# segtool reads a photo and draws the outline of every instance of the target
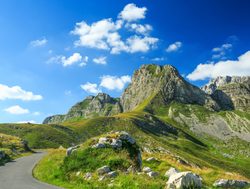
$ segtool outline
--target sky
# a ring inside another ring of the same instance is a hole
[[[52,0],[0,0],[0,122],[28,122],[41,123],[46,116],[66,113],[70,107],[87,96],[103,92],[107,93],[114,97],[119,97],[130,82],[134,71],[144,64],[152,63],[162,65],[170,64],[177,68],[182,76],[194,85],[201,86],[217,76],[250,76],[250,1],[246,0],[174,0],[136,0],[132,1],[122,0]]]

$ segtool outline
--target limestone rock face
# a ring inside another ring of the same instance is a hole
[[[250,110],[250,76],[245,76],[241,77],[237,76],[229,77],[231,76],[226,76],[224,77],[218,77],[214,79],[213,79],[206,85],[202,87],[202,90],[211,95],[211,96],[220,106],[223,110],[231,110],[235,109],[242,110]]]
[[[152,104],[162,105],[170,103],[171,101],[175,101],[183,103],[187,103],[203,105],[211,109],[217,110],[220,108],[217,104],[210,96],[200,89],[192,85],[183,79],[175,68],[169,65],[162,66],[156,65],[144,65],[134,73],[131,84],[128,87],[124,92],[121,98],[121,103],[125,112],[130,111],[136,108],[144,102],[147,101]]]
[[[181,173],[172,174],[167,182],[167,184],[166,189],[179,189],[192,188],[196,188],[198,189],[202,187],[202,179],[197,175],[191,172],[179,172]]]
[[[89,96],[81,102],[78,103],[73,106],[66,115],[57,115],[46,118],[43,123],[45,124],[60,123],[77,117],[90,118],[98,116],[108,116],[117,114],[122,112],[122,107],[121,107],[119,99],[113,98],[108,95],[104,93],[100,93],[96,96]]]
[[[218,180],[212,185],[216,187],[227,188],[244,188],[250,185],[250,183],[246,181],[236,180],[229,180],[225,179],[222,179]]]

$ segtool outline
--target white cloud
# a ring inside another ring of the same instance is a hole
[[[240,56],[239,56],[237,60],[232,60],[220,61],[216,63],[210,62],[212,63],[203,64],[199,64],[192,73],[191,73],[186,77],[190,80],[203,80],[207,78],[214,78],[220,76],[249,76],[250,74],[250,51],[247,51],[247,52]]]
[[[166,50],[168,52],[175,52],[179,50],[182,46],[182,42],[178,41],[172,44],[170,44]]]
[[[41,47],[46,45],[48,41],[46,38],[42,38],[44,39],[38,39],[30,42],[30,45],[33,47]]]
[[[59,55],[57,56],[52,57],[46,62],[49,63],[56,63],[64,65],[62,66],[64,67],[73,66],[71,65],[77,64],[81,67],[86,66],[89,58],[87,57],[89,56],[83,56],[79,53],[73,53],[71,56],[67,57]]]
[[[43,97],[40,95],[36,95],[29,91],[27,91],[23,90],[20,86],[16,86],[10,87],[6,85],[0,84],[0,100],[13,99],[19,99],[24,101],[41,100]]]
[[[81,87],[84,91],[95,94],[99,93],[102,91],[98,88],[97,84],[88,82],[85,84],[81,85]]]
[[[21,114],[28,114],[30,111],[27,109],[25,109],[19,106],[20,105],[14,105],[16,106],[12,106],[3,110],[6,112],[12,114],[20,115]]]
[[[106,58],[108,57],[100,56],[102,57],[94,58],[93,61],[94,62],[97,64],[101,64],[103,65],[107,64]]]
[[[119,77],[115,76],[106,75],[101,77],[101,81],[100,86],[105,88],[109,90],[122,90],[125,86],[126,84],[131,82],[131,77],[127,75]]]
[[[144,24],[130,23],[123,24],[127,21],[135,21],[139,19],[145,18],[145,14],[147,9],[145,7],[141,8],[136,7],[136,5],[132,4],[128,4],[120,14],[119,18],[122,18],[114,21],[110,18],[100,20],[89,25],[84,21],[75,24],[75,29],[70,33],[79,37],[79,39],[74,42],[75,46],[79,46],[99,49],[106,50],[110,51],[111,54],[118,54],[121,52],[133,53],[140,52],[146,52],[152,48],[158,42],[158,38],[150,37],[149,34],[153,28],[148,24]],[[125,39],[122,39],[121,35],[118,31],[122,29],[125,29],[133,32],[138,35],[129,36]],[[143,36],[137,36],[141,34]]]
[[[15,123],[21,123],[19,124],[26,123],[30,123],[34,124],[37,123],[37,122],[33,120],[28,120],[30,121],[19,121]]]
[[[32,113],[34,116],[38,116],[42,114],[39,112],[34,112]]]
[[[136,36],[133,36],[127,39],[127,41],[128,47],[127,52],[133,53],[138,52],[146,52],[151,48],[155,47],[155,45],[158,41],[158,39],[157,38],[149,37],[145,37],[141,38],[141,37],[134,35]]]
[[[130,24],[132,23],[128,23],[124,26],[127,28],[131,31],[133,31],[139,34],[146,35],[148,35],[152,30],[153,29],[151,25],[147,24],[144,25],[135,23]]]
[[[153,61],[164,61],[166,59],[163,57],[156,57],[151,59]]]
[[[77,35],[80,37],[78,41],[74,42],[76,46],[83,46],[100,49],[109,49],[109,45],[108,45],[106,40],[108,39],[109,35],[115,32],[119,27],[119,26],[115,24],[112,20],[113,19],[104,19],[97,22],[95,22],[91,25],[89,25],[85,22],[83,21],[79,23],[76,24],[75,29],[71,32],[73,35]]]
[[[118,18],[119,18],[126,21],[130,22],[132,21],[136,21],[142,19],[146,18],[145,17],[145,13],[146,15],[147,8],[145,7],[140,8],[135,5],[136,4],[130,3],[132,4],[127,4],[124,8],[120,13],[118,16]]]
[[[231,45],[233,44],[227,43],[220,46],[221,47],[216,47],[212,49],[212,53],[214,53],[212,56],[213,59],[226,59],[226,53],[231,50],[233,46]]]

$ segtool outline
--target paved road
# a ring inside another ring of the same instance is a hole
[[[0,189],[61,189],[61,188],[46,184],[41,182],[37,180],[32,177],[32,170],[36,164],[46,153],[44,152],[39,152],[41,153],[36,153],[30,156],[20,158],[15,160],[15,161],[8,163],[4,166],[0,166]]]

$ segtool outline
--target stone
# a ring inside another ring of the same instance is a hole
[[[122,146],[122,141],[119,139],[112,139],[112,141],[110,145],[114,148],[121,148]]]
[[[166,189],[176,189],[193,188],[200,189],[202,186],[202,181],[201,177],[191,172],[179,172],[181,173],[177,173],[170,176],[169,179],[166,184]]]
[[[102,167],[97,169],[98,176],[99,175],[103,175],[111,171],[110,167],[106,166],[104,166]]]
[[[214,181],[216,182],[212,185],[216,187],[226,188],[230,189],[228,188],[244,188],[248,186],[249,184],[250,186],[250,183],[246,181],[238,180],[230,180],[224,179],[220,179],[216,181]]]
[[[84,175],[84,179],[86,180],[90,180],[92,177],[92,173],[88,172]]]
[[[145,160],[148,162],[158,161],[157,160],[157,159],[153,157],[151,157]]]
[[[107,143],[108,139],[106,137],[103,137],[99,138],[99,139],[98,143],[103,144]]]
[[[150,167],[143,167],[142,171],[145,173],[148,173],[152,171]]]
[[[106,145],[102,143],[98,143],[94,145],[93,144],[92,148],[105,148],[106,146]]]
[[[117,176],[118,175],[116,171],[110,171],[112,172],[108,172],[106,175],[107,178],[113,178]]]
[[[67,148],[66,152],[66,156],[70,156],[73,152],[77,150],[77,148],[81,147],[79,146],[75,146],[73,147]]]
[[[172,167],[167,171],[166,172],[164,176],[169,177],[174,174],[179,173],[179,170],[176,169]]]
[[[158,176],[160,174],[157,172],[151,171],[147,173],[148,176],[153,178]]]
[[[124,140],[131,144],[135,144],[135,142],[134,138],[133,138],[126,132],[122,131],[118,134],[121,135],[118,137],[122,140]]]

